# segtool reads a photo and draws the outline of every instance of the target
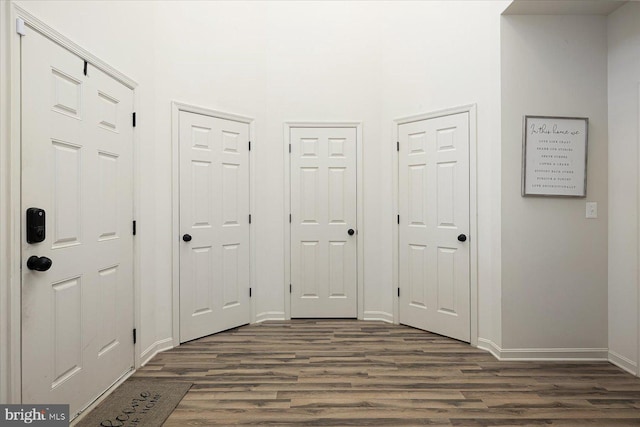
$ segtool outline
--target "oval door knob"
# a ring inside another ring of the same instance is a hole
[[[30,257],[27,261],[27,266],[30,270],[41,271],[47,271],[52,265],[52,260],[47,257],[39,257],[34,255]]]
[[[183,241],[188,242],[192,240],[192,236],[189,234],[184,234],[182,237]]]
[[[467,240],[467,236],[464,234],[460,234],[459,236],[458,234],[457,240],[461,242],[465,242]]]
[[[349,229],[348,232],[349,235],[351,236],[355,234],[355,233],[354,229]]]

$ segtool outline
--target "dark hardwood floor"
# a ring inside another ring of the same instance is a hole
[[[376,426],[448,425],[471,426],[544,425],[580,426],[621,426],[640,425],[640,379],[606,362],[499,362],[492,355],[460,342],[411,328],[383,323],[342,320],[296,320],[289,322],[270,322],[243,327],[190,342],[158,355],[136,373],[135,377],[185,380],[195,384],[166,422],[166,426],[256,425],[325,426],[371,425]]]

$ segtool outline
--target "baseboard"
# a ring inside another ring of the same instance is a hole
[[[609,362],[634,375],[639,375],[637,363],[615,352],[616,351],[609,350],[608,357]]]
[[[496,359],[501,360],[501,351],[500,347],[496,345],[493,341],[483,338],[478,337],[478,343],[477,348],[488,352],[492,354]]]
[[[393,323],[393,314],[381,311],[365,311],[363,316],[363,320],[368,321],[382,321],[388,323]]]
[[[506,360],[559,361],[608,361],[608,350],[605,348],[545,348],[531,348],[529,349],[502,349],[500,360]]]
[[[151,360],[154,356],[160,352],[173,348],[173,338],[170,337],[165,339],[159,340],[154,343],[141,353],[140,360],[140,366],[142,367]]]
[[[491,341],[483,338],[478,338],[478,348],[482,349],[491,353],[499,360],[504,361],[514,360],[531,361],[608,361],[609,350],[605,348],[513,348],[509,349],[501,348]]]
[[[272,311],[268,312],[265,312],[257,314],[255,319],[255,323],[260,323],[266,321],[281,321],[286,320],[285,314],[284,312],[276,311]]]

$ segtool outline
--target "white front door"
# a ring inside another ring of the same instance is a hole
[[[399,125],[399,319],[401,323],[468,342],[470,337],[470,257],[469,237],[469,116],[467,112]]]
[[[23,403],[69,403],[72,416],[83,409],[134,366],[133,326],[133,166],[132,91],[89,64],[85,76],[83,60],[33,30],[22,39],[22,262],[22,397]],[[27,243],[27,211],[31,208],[43,209],[35,215],[46,220],[42,242],[34,242],[33,237]],[[46,257],[53,262],[47,271]]]
[[[180,341],[184,342],[246,324],[250,322],[249,178],[249,124],[210,116],[181,111],[179,116],[180,222],[181,234],[180,239]]]
[[[356,156],[356,127],[332,128],[293,127],[290,131],[291,153],[290,169],[291,187],[291,317],[346,318],[357,317],[357,291]]]

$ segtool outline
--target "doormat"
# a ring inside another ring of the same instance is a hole
[[[183,382],[155,381],[131,379],[126,381],[95,408],[77,423],[75,427],[160,427],[178,405],[193,383]]]

